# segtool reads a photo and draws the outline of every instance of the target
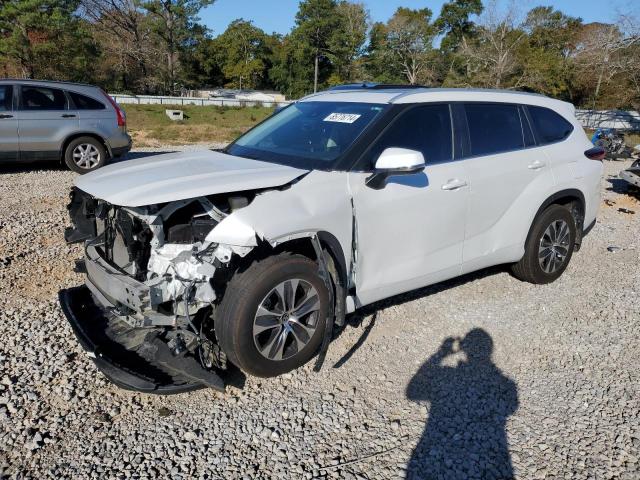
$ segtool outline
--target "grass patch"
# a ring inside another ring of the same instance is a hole
[[[127,127],[133,139],[134,147],[152,147],[156,146],[201,143],[230,142],[272,113],[274,108],[256,107],[245,107],[241,108],[206,106],[131,105],[127,104],[121,106],[127,113]],[[165,114],[165,109],[178,109],[184,111],[186,117],[184,121],[172,121]]]

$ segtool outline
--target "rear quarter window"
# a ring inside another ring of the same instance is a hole
[[[548,144],[558,142],[564,140],[573,132],[573,125],[560,115],[552,110],[547,108],[534,106],[527,106],[528,110],[537,134],[539,144]]]
[[[74,92],[68,92],[71,97],[76,109],[81,110],[103,110],[106,108],[104,104],[99,101],[87,96]]]

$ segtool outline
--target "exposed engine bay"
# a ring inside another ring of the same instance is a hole
[[[232,258],[242,258],[251,251],[252,247],[235,247],[217,244],[209,239],[210,232],[229,214],[250,204],[256,194],[232,195],[216,195],[144,207],[119,207],[94,198],[74,187],[68,211],[75,226],[65,230],[65,239],[70,243],[85,242],[85,258],[80,268],[88,275],[86,285],[112,322],[119,324],[104,330],[113,336],[126,330],[127,338],[111,338],[142,355],[157,365],[158,348],[167,349],[173,357],[182,357],[190,362],[188,374],[206,385],[217,387],[217,380],[206,381],[210,369],[226,369],[226,358],[216,343],[213,325],[213,313],[216,299],[221,296],[233,270]],[[140,330],[132,336],[132,329]]]

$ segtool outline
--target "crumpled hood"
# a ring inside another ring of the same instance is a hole
[[[121,162],[101,168],[76,179],[75,184],[78,188],[97,198],[118,206],[136,207],[168,202],[221,193],[227,193],[281,186],[308,172],[297,168],[233,156],[209,150],[170,153]]]

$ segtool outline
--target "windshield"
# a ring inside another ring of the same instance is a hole
[[[336,102],[300,102],[291,105],[248,132],[227,148],[226,152],[232,155],[260,160],[276,162],[302,168],[331,169],[335,162],[354,142],[365,129],[384,109],[385,105],[375,104]]]

